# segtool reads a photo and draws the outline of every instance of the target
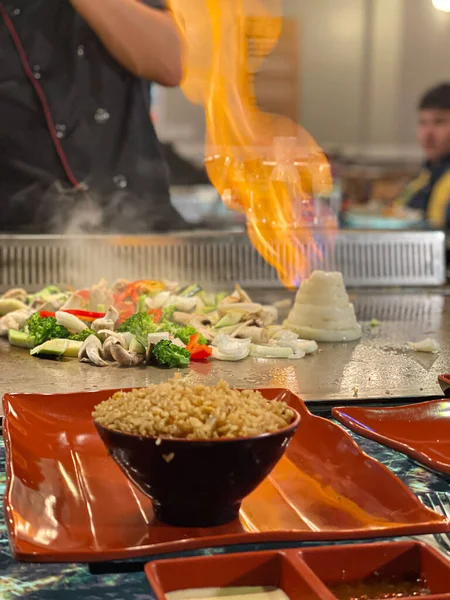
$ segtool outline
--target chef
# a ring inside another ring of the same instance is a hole
[[[167,168],[149,114],[149,82],[156,82],[164,86],[178,86],[182,76],[180,41],[176,27],[162,0],[0,0],[0,232],[43,233],[91,231],[139,233],[181,228],[183,224],[178,214],[170,205]]]
[[[450,82],[440,85],[426,92],[419,104],[419,114],[418,137],[426,158],[421,174],[408,187],[400,202],[412,208],[422,210],[431,226],[438,228],[450,228]]]

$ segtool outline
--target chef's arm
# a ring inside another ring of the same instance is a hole
[[[73,6],[95,32],[111,55],[128,70],[135,75],[166,86],[178,86],[182,77],[181,43],[176,26],[169,11],[150,7],[139,0],[70,0]]]

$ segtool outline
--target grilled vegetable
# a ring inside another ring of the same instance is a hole
[[[165,321],[172,321],[173,317],[173,314],[178,310],[176,306],[172,305],[171,306],[165,307],[162,310],[162,320]]]
[[[151,363],[155,364],[162,367],[173,368],[185,367],[189,365],[190,361],[190,355],[189,351],[174,344],[167,340],[160,340],[151,350],[149,358]]]
[[[191,360],[204,360],[208,358],[212,355],[212,349],[207,345],[199,341],[202,336],[199,334],[195,334],[190,337],[189,342],[186,347],[186,349],[190,354]]]
[[[146,348],[148,347],[148,334],[157,332],[158,326],[155,324],[153,316],[146,313],[135,313],[135,314],[126,319],[119,328],[119,332],[129,332],[133,334],[138,342]]]
[[[31,335],[25,332],[10,329],[8,333],[8,337],[9,343],[13,346],[30,349],[35,347],[35,338]]]
[[[87,328],[82,331],[81,332],[76,334],[70,335],[69,339],[72,341],[77,342],[84,342],[88,337],[92,335],[96,335],[96,332],[88,328]]]
[[[69,346],[69,341],[62,339],[55,339],[46,342],[32,349],[29,353],[33,356],[36,356],[41,358],[58,359],[63,357]]]
[[[69,331],[71,335],[78,334],[82,332],[88,328],[85,322],[80,319],[74,315],[67,312],[61,311],[56,311],[55,316],[56,320],[59,325],[65,327]]]
[[[173,335],[174,337],[179,339],[186,345],[190,342],[191,336],[198,334],[198,331],[192,326],[188,325],[184,326],[181,326],[165,321],[161,323],[161,331],[167,331]],[[204,336],[200,334],[198,340],[198,344],[206,344],[207,340]]]
[[[182,290],[181,291],[179,295],[181,296],[188,297],[192,297],[202,292],[202,287],[198,284],[194,284],[187,287]]]
[[[0,298],[0,316],[3,316],[9,313],[23,309],[27,309],[27,305],[20,301],[14,298]]]
[[[54,317],[41,317],[38,313],[34,313],[27,321],[26,327],[30,335],[34,337],[36,345],[40,345],[47,341],[54,339],[66,339],[70,337],[70,334],[66,327],[59,325]]]
[[[94,335],[90,335],[83,343],[80,348],[78,354],[78,358],[80,362],[90,362],[96,366],[105,367],[109,365],[100,355],[102,349],[102,345],[99,339]]]

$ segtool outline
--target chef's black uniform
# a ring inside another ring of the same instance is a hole
[[[77,231],[77,227],[95,231],[137,233],[183,228],[183,221],[170,205],[167,168],[149,116],[149,83],[133,76],[113,59],[87,24],[75,11],[68,0],[0,0],[0,232],[36,233]],[[164,0],[144,0],[150,7],[163,8]]]

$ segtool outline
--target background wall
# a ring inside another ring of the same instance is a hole
[[[430,0],[283,0],[285,16],[299,18],[300,26],[298,120],[325,147],[365,148],[376,149],[381,153],[418,155],[415,140],[416,106],[418,99],[426,88],[442,80],[450,80],[450,14],[437,11]],[[202,111],[197,107],[191,107],[178,90],[163,91],[161,99],[162,110],[159,127],[162,138],[174,140],[183,152],[200,156],[204,131]]]

